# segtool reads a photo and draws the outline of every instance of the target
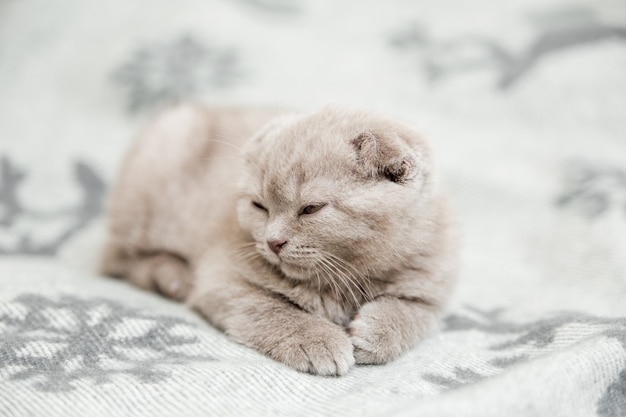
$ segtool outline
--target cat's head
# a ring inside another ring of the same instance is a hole
[[[286,276],[295,280],[311,280],[340,271],[345,275],[356,277],[381,273],[403,265],[415,252],[424,239],[419,230],[431,223],[435,190],[429,150],[423,138],[409,127],[374,114],[352,111],[327,109],[310,115],[283,117],[271,123],[250,140],[245,150],[247,160],[241,183],[241,192],[238,202],[238,217],[241,227],[253,236],[257,252]]]

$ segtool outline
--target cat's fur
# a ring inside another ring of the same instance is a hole
[[[111,199],[109,237],[102,264],[103,273],[127,279],[140,287],[157,290],[170,297],[184,300],[229,336],[299,370],[326,375],[344,375],[353,364],[382,364],[394,359],[425,337],[450,293],[456,262],[454,233],[445,199],[437,184],[431,154],[425,139],[412,129],[398,122],[365,112],[330,109],[307,115],[281,115],[268,111],[209,109],[196,105],[181,105],[161,115],[141,136],[127,156]]]

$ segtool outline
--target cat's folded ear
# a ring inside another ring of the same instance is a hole
[[[395,133],[380,132],[374,131],[367,131],[358,135],[350,141],[356,151],[357,156],[357,160],[359,167],[366,176],[373,178],[383,178],[390,181],[401,184],[409,182],[413,179],[420,173],[422,168],[420,165],[421,159],[419,154],[407,143]]]

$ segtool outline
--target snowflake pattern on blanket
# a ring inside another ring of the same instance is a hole
[[[626,218],[626,170],[620,167],[604,163],[584,161],[576,161],[568,164],[566,168],[565,183],[565,188],[556,201],[557,206],[574,211],[590,219],[595,219],[604,215],[613,210],[619,211]]]
[[[557,354],[561,351],[570,350],[601,338],[617,341],[622,347],[626,359],[626,317],[608,318],[572,311],[557,312],[544,314],[543,318],[525,321],[518,321],[505,318],[511,312],[502,308],[487,310],[467,306],[459,311],[451,314],[444,318],[443,339],[449,336],[466,334],[465,342],[472,353],[472,365],[463,360],[464,354],[449,356],[447,365],[439,365],[438,368],[448,368],[444,371],[423,373],[421,377],[443,391],[453,390],[481,382],[505,372],[512,367],[546,356]],[[616,417],[622,416],[626,410],[626,391],[624,387],[626,365],[608,386],[596,404],[598,416]]]
[[[103,212],[104,197],[106,186],[99,174],[88,164],[82,161],[74,161],[72,168],[73,179],[71,183],[77,191],[80,200],[73,205],[61,204],[57,207],[46,210],[28,206],[23,200],[24,193],[22,189],[29,173],[25,168],[19,167],[6,155],[0,155],[0,255],[55,255],[70,238],[81,231]],[[44,229],[48,226],[57,226],[55,232],[51,235],[40,238],[37,234],[37,227]]]
[[[194,348],[198,341],[193,324],[181,319],[159,315],[151,315],[107,299],[85,299],[67,295],[56,300],[33,294],[23,294],[8,304],[0,304],[0,375],[13,381],[28,380],[39,390],[56,392],[73,390],[79,380],[99,384],[111,382],[119,375],[128,375],[143,383],[156,383],[167,380],[171,373],[166,365],[188,366],[196,361],[211,361],[212,358]]]
[[[598,19],[593,10],[585,7],[567,7],[563,9],[558,9],[534,13],[529,19],[530,26],[537,32],[533,42],[529,43],[522,51],[511,51],[496,39],[488,39],[483,36],[469,34],[465,36],[451,39],[438,39],[429,34],[427,25],[420,23],[414,23],[396,34],[391,40],[391,44],[401,50],[408,50],[417,55],[421,62],[421,69],[426,79],[432,82],[442,81],[459,74],[495,68],[500,75],[496,85],[503,91],[511,88],[530,73],[540,61],[566,50],[612,39],[626,43],[626,25],[618,25],[605,23]]]

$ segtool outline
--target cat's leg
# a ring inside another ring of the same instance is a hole
[[[411,348],[425,336],[433,326],[436,320],[438,308],[430,302],[419,298],[399,298],[392,296],[383,296],[363,305],[349,326],[350,338],[354,347],[354,354],[357,364],[383,364],[395,359]]]
[[[322,375],[344,375],[354,363],[353,347],[347,334],[343,328],[321,317],[310,314],[289,301],[286,297],[263,288],[248,283],[225,268],[208,270],[200,269],[198,276],[206,278],[204,282],[200,281],[190,297],[189,304],[235,341],[253,348],[270,357],[297,370]]]
[[[191,290],[193,279],[191,269],[186,259],[176,254],[165,251],[145,251],[131,254],[110,243],[105,250],[101,263],[101,272],[106,275],[127,280],[140,288],[158,292],[167,297],[178,300],[185,299]]]

